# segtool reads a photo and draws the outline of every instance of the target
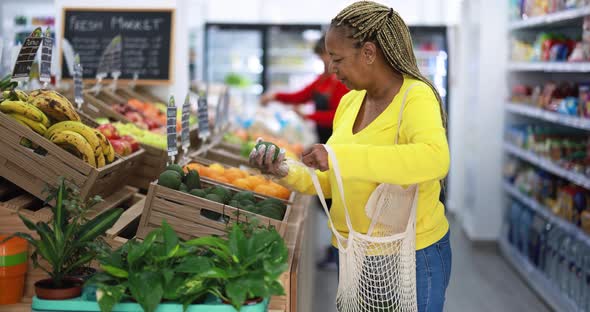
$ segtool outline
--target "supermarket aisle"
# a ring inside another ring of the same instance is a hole
[[[504,259],[496,248],[491,246],[473,246],[458,227],[456,220],[451,219],[451,226],[455,229],[452,233],[453,261],[453,269],[452,279],[448,290],[445,311],[467,311],[490,312],[500,311],[507,312],[534,311],[539,312],[550,311],[536,295],[520,278],[518,274]],[[316,273],[314,308],[313,312],[319,311],[326,312],[336,312],[334,305],[337,280],[337,275],[335,271],[318,271]],[[326,227],[326,217],[314,206],[314,210],[318,235],[328,235]],[[316,256],[321,259],[321,249],[317,248]]]

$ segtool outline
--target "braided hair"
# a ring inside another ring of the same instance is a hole
[[[379,46],[384,55],[387,62],[395,71],[410,76],[427,84],[433,91],[439,103],[443,125],[446,129],[446,115],[440,95],[433,84],[425,77],[419,71],[413,49],[412,41],[409,29],[398,13],[391,8],[371,1],[359,1],[350,5],[341,11],[331,22],[331,28],[337,28],[344,27],[348,38],[358,40],[355,44],[355,48],[361,48],[365,42],[372,42]]]

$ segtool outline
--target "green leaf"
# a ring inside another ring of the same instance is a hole
[[[146,312],[154,312],[161,301],[164,293],[161,277],[159,273],[147,271],[141,272],[133,272],[129,274],[129,288],[133,297],[144,310]]]
[[[231,281],[227,283],[226,288],[226,293],[229,298],[232,305],[239,311],[246,299],[246,295],[248,290],[247,285],[243,285],[245,284],[239,280],[237,281]]]
[[[226,241],[221,238],[217,237],[210,236],[202,237],[187,241],[185,244],[189,246],[195,246],[208,248],[212,252],[225,261],[228,262],[232,261],[232,254],[228,246]]]
[[[99,236],[104,234],[107,230],[113,226],[123,212],[123,209],[118,208],[108,210],[100,214],[93,219],[85,223],[80,229],[80,233],[77,239],[81,242],[91,241],[95,239]]]
[[[229,274],[227,272],[220,268],[215,267],[211,267],[210,269],[201,273],[200,276],[208,278],[214,278],[225,279],[229,278]]]
[[[88,263],[95,258],[93,253],[88,253],[86,254],[81,256],[77,261],[73,263],[68,265],[66,269],[64,270],[64,274],[66,274],[70,272],[70,271],[82,266],[87,263]]]
[[[102,312],[111,312],[116,304],[120,302],[125,292],[126,287],[122,285],[118,285],[112,286],[103,284],[98,288],[103,291],[103,295],[98,301],[99,306]]]
[[[169,300],[176,300],[183,295],[182,290],[184,286],[185,280],[185,276],[177,275],[173,275],[170,281],[167,282],[164,286],[164,291],[163,298]]]
[[[124,270],[124,269],[109,265],[104,264],[100,264],[101,269],[102,269],[109,274],[116,277],[123,278],[128,278],[129,274],[128,272]]]
[[[175,273],[172,269],[168,268],[163,268],[161,271],[164,281],[164,285],[167,285],[171,281],[175,274]]]
[[[36,225],[31,221],[27,218],[23,216],[20,214],[18,214],[19,217],[23,222],[28,229],[32,231],[38,231],[38,229]]]
[[[63,226],[67,221],[67,215],[66,217],[67,212],[64,206],[64,197],[66,190],[65,180],[62,177],[59,182],[59,185],[56,191],[55,199],[56,203],[53,209],[54,228],[56,232],[58,231],[63,234]]]
[[[239,262],[248,255],[248,242],[245,236],[243,231],[240,226],[233,226],[231,232],[229,233],[229,237],[228,244],[231,252],[233,256],[234,262]]]
[[[182,259],[179,265],[175,267],[175,272],[186,273],[199,274],[208,271],[211,267],[211,262],[208,257],[198,256],[191,256],[186,257]]]
[[[146,245],[144,240],[143,244],[134,245],[130,245],[129,251],[127,256],[127,260],[129,264],[129,266],[134,266],[138,260],[142,258],[150,248],[150,245]]]
[[[172,228],[166,223],[165,219],[162,223],[162,230],[164,241],[165,250],[165,254],[169,257],[175,256],[174,255],[174,254],[179,248],[178,243],[179,245],[179,240],[177,235]]]

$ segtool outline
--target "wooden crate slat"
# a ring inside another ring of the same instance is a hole
[[[163,220],[166,220],[168,224],[173,225],[176,232],[180,233],[184,233],[190,237],[197,237],[209,235],[214,235],[225,236],[227,232],[199,224],[198,224],[179,218],[166,214],[154,211],[150,219],[150,223],[155,226],[160,226]]]
[[[138,201],[125,211],[117,221],[106,233],[108,237],[115,237],[121,233],[129,224],[141,216],[146,200],[145,196],[136,194],[136,196],[140,196]]]
[[[133,195],[137,193],[137,189],[129,186],[125,186],[114,193],[103,201],[92,208],[92,211],[88,212],[88,217],[91,218],[105,211],[116,208],[126,201],[133,197]]]

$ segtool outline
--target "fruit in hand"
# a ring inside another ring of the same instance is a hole
[[[266,146],[265,154],[268,152],[271,146],[274,146],[274,152],[273,159],[271,160],[275,161],[277,158],[280,152],[280,148],[277,145],[273,144],[275,143],[262,141],[257,144],[256,145],[256,149],[259,149],[262,145]]]

